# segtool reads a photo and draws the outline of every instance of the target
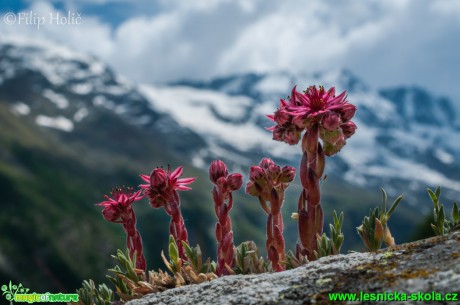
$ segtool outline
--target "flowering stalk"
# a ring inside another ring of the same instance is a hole
[[[141,189],[133,194],[133,188],[117,187],[112,190],[111,194],[113,199],[106,195],[105,197],[107,200],[96,205],[105,207],[102,212],[104,218],[108,221],[116,223],[121,223],[127,235],[126,243],[131,259],[135,259],[137,268],[145,271],[146,267],[146,263],[142,248],[142,240],[140,234],[136,228],[136,217],[133,209],[132,208],[132,203],[143,198]]]
[[[172,172],[169,166],[167,172],[161,168],[157,168],[152,171],[150,175],[141,175],[141,178],[149,184],[139,185],[144,190],[144,194],[150,199],[150,205],[154,208],[159,208],[164,207],[165,211],[171,218],[169,229],[170,233],[174,238],[178,247],[180,259],[187,260],[182,242],[186,242],[188,245],[188,235],[180,208],[181,201],[177,190],[190,190],[191,188],[187,186],[195,181],[196,178],[187,178],[177,179],[182,175],[183,167],[179,167]]]
[[[215,205],[215,211],[218,221],[216,225],[216,238],[218,242],[217,255],[217,267],[216,272],[218,276],[226,275],[229,274],[226,266],[233,269],[234,265],[234,250],[232,224],[229,216],[229,212],[232,208],[233,204],[233,200],[232,193],[240,188],[242,184],[242,175],[237,173],[231,174],[229,175],[225,162],[218,160],[212,162],[209,171],[209,177],[214,186],[212,193]]]
[[[276,271],[282,271],[286,269],[283,263],[286,263],[285,245],[283,235],[284,228],[281,209],[284,201],[284,193],[290,182],[294,179],[295,173],[295,168],[286,165],[282,169],[269,158],[263,158],[258,166],[252,166],[250,169],[250,180],[247,184],[245,192],[258,198],[261,205],[264,210],[268,215],[267,226],[267,237],[266,246],[268,258],[272,264],[272,268]],[[270,202],[270,206],[267,206],[267,201]]]
[[[300,167],[300,177],[303,188],[298,201],[298,219],[299,241],[297,248],[297,256],[304,255],[310,260],[316,259],[313,251],[317,251],[316,235],[322,235],[323,225],[323,212],[320,202],[320,194],[319,181],[323,174],[325,166],[325,156],[335,155],[346,143],[346,139],[352,136],[357,128],[351,120],[356,110],[355,106],[347,102],[345,91],[336,97],[334,87],[326,91],[322,85],[318,88],[311,86],[303,93],[297,92],[295,86],[288,101],[281,100],[279,109],[272,115],[267,116],[277,124],[270,129],[273,133],[273,139],[277,141],[283,141],[291,145],[297,144],[301,140],[302,131],[307,130],[302,138],[302,157]],[[319,138],[323,140],[323,144],[319,143]]]

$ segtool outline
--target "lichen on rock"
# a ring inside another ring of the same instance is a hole
[[[277,273],[269,273],[254,275],[241,275],[227,276],[197,285],[190,285],[168,290],[160,293],[151,294],[137,300],[130,301],[126,305],[181,304],[312,304],[348,303],[344,302],[331,302],[327,293],[358,293],[362,291],[366,293],[390,293],[395,291],[409,294],[421,292],[460,293],[460,231],[449,234],[393,247],[373,253],[351,253],[347,255],[328,256],[295,269]],[[386,304],[416,304],[421,302],[412,301],[402,302],[394,301]],[[359,304],[376,304],[370,301]],[[356,304],[351,302],[347,304]]]

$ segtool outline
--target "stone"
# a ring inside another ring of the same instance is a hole
[[[392,247],[372,253],[355,253],[325,257],[292,270],[276,273],[269,273],[254,275],[238,275],[221,277],[215,280],[197,285],[190,285],[172,289],[159,293],[147,295],[142,298],[128,302],[127,305],[180,304],[329,304],[376,304],[375,299],[362,302],[352,301],[330,301],[328,293],[354,293],[364,298],[360,293],[381,293],[380,297],[392,298],[397,300],[382,302],[382,304],[420,304],[425,302],[414,300],[401,301],[402,294],[426,298],[444,297],[446,293],[460,293],[460,231],[450,234]],[[459,300],[450,302],[442,301],[433,302],[429,304],[460,304]]]

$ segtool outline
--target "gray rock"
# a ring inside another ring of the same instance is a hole
[[[185,286],[146,296],[140,299],[131,301],[126,305],[183,304],[330,304],[376,304],[375,300],[362,302],[352,301],[331,301],[327,293],[357,293],[359,298],[360,290],[364,293],[381,293],[380,297],[398,296],[399,300],[380,302],[382,304],[421,304],[425,302],[413,300],[402,301],[404,292],[408,296],[421,294],[428,299],[433,291],[440,293],[444,297],[446,293],[460,293],[460,231],[445,236],[432,238],[385,249],[375,253],[352,253],[347,255],[329,256],[295,269],[283,272],[254,275],[246,275],[226,276],[203,284]],[[460,301],[436,301],[429,304],[460,304]]]

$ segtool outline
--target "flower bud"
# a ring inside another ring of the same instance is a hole
[[[274,163],[268,166],[266,173],[267,172],[268,177],[271,181],[275,181],[278,180],[279,174],[280,176],[281,171],[280,167]]]
[[[153,170],[150,176],[150,182],[152,187],[160,189],[160,190],[167,186],[168,181],[168,177],[166,173],[163,169],[159,168],[157,168]]]
[[[266,175],[264,170],[259,166],[251,166],[250,169],[249,176],[251,181],[256,182],[260,184],[265,184],[265,177]]]
[[[284,109],[279,109],[275,112],[274,116],[274,120],[278,125],[282,126],[286,124],[289,124],[292,118],[292,116],[288,114],[286,110]]]
[[[337,112],[341,115],[342,121],[345,122],[349,121],[354,115],[356,111],[356,107],[353,105],[348,103],[344,103],[343,106],[335,110]]]
[[[327,130],[323,128],[321,128],[320,136],[323,141],[331,144],[334,145],[340,140],[343,135],[342,130],[338,128],[332,131]]]
[[[272,159],[268,158],[264,158],[260,161],[259,166],[263,169],[268,169],[270,165],[276,165]]]
[[[326,129],[330,131],[336,130],[340,125],[341,121],[340,115],[334,112],[329,112],[325,114],[322,120],[322,126]]]
[[[355,124],[353,122],[349,121],[341,125],[342,131],[346,138],[350,138],[355,132],[357,128]]]
[[[289,183],[294,180],[296,170],[295,169],[294,167],[290,166],[284,166],[281,170],[280,178],[280,182],[283,183]]]
[[[120,218],[121,212],[120,210],[113,206],[108,206],[104,208],[102,212],[104,218],[108,221],[113,222],[119,219]]]
[[[220,160],[216,160],[211,163],[209,171],[209,177],[212,183],[217,184],[217,180],[222,177],[227,177],[228,173],[227,167],[223,161]]]
[[[283,138],[284,138],[285,128],[281,127],[277,125],[276,125],[273,130],[273,140],[278,141],[284,141]]]
[[[259,192],[256,187],[253,181],[249,181],[246,186],[245,193],[255,197],[257,197],[259,196]]]
[[[235,191],[239,189],[242,185],[243,179],[242,175],[237,173],[236,173],[229,175],[227,178],[227,186],[230,192]]]
[[[292,128],[293,129],[288,129],[284,135],[284,139],[283,139],[286,143],[290,145],[294,145],[298,143],[300,140],[301,136],[301,132],[297,131],[296,129]]]
[[[336,144],[332,144],[328,142],[325,142],[324,145],[324,154],[327,156],[331,156],[339,152],[346,143],[344,140],[339,140]]]

